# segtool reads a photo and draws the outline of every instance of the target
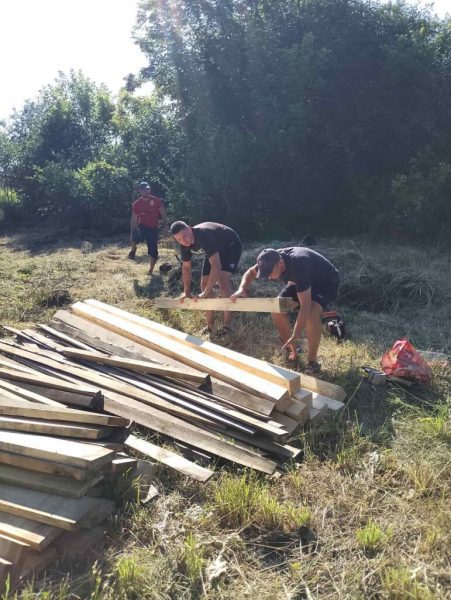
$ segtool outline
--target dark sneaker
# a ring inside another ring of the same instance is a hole
[[[128,255],[128,259],[133,260],[135,259],[136,252],[132,250],[131,250]]]

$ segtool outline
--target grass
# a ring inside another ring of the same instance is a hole
[[[18,593],[7,592],[3,600],[15,598],[56,600],[136,598],[162,600],[207,598],[211,600],[240,599],[401,600],[445,600],[451,593],[449,550],[451,543],[450,489],[451,435],[449,413],[451,370],[436,362],[432,387],[407,389],[398,386],[375,388],[361,382],[360,365],[379,366],[380,357],[399,337],[408,337],[418,349],[451,352],[451,258],[434,250],[376,244],[361,240],[328,240],[317,248],[339,266],[343,284],[339,307],[343,311],[351,337],[342,344],[326,336],[321,345],[324,378],[346,387],[349,403],[343,416],[307,429],[293,443],[302,447],[304,461],[290,465],[278,479],[260,478],[230,466],[205,486],[160,468],[157,475],[160,496],[145,508],[138,503],[136,486],[125,482],[115,490],[121,510],[110,522],[106,550],[77,564],[64,561]],[[161,244],[162,260],[175,266],[167,276],[146,277],[147,260],[141,248],[135,263],[126,259],[127,249],[124,239],[56,238],[52,230],[0,238],[0,322],[21,328],[50,320],[55,311],[71,302],[93,297],[195,334],[203,327],[203,315],[186,311],[156,311],[151,298],[162,295],[174,296],[181,290],[180,271],[171,242]],[[222,343],[254,356],[284,365],[269,315],[241,314],[235,320],[236,333]],[[259,247],[250,244],[244,252],[242,271],[253,262]],[[275,294],[276,286],[271,283],[254,286],[255,295]],[[194,279],[199,276],[199,264],[194,267]]]

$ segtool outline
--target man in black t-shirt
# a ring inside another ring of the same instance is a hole
[[[192,298],[191,285],[192,253],[202,251],[206,254],[203,264],[201,278],[201,293],[194,299],[200,299],[212,297],[213,288],[218,283],[221,297],[228,297],[232,294],[231,277],[236,271],[241,256],[242,248],[241,240],[233,229],[219,223],[207,222],[191,227],[182,221],[175,221],[170,228],[170,233],[180,245],[182,264],[182,273],[184,292],[180,299],[181,303],[186,298]],[[207,319],[207,326],[202,333],[212,333],[214,329],[214,311],[206,311]],[[224,325],[221,334],[230,333],[232,313],[228,310],[224,315]]]
[[[322,333],[321,315],[329,303],[336,299],[338,291],[339,282],[338,271],[324,256],[306,247],[290,247],[277,250],[273,249],[265,249],[258,256],[257,263],[244,274],[238,290],[231,296],[232,300],[246,296],[250,284],[257,278],[264,278],[274,280],[280,279],[286,283],[279,296],[292,298],[299,304],[300,308],[293,331],[287,314],[281,313],[273,313],[272,317],[282,339],[284,349],[288,348],[290,360],[294,360],[296,356],[296,342],[305,328],[308,344],[308,364],[305,372],[311,374],[318,372],[320,368],[317,357]]]

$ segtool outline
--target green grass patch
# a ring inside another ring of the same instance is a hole
[[[374,520],[370,519],[365,527],[359,529],[356,533],[356,538],[359,545],[368,555],[373,555],[382,550],[388,540],[392,537],[393,531],[391,527],[389,527],[385,530],[380,527]]]

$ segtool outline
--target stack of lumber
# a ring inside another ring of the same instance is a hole
[[[219,459],[271,474],[286,461],[298,457],[300,450],[288,442],[304,424],[338,411],[343,407],[344,391],[339,387],[239,353],[95,300],[73,304],[70,311],[58,311],[50,324],[22,330],[4,327],[13,336],[0,342],[0,581],[8,576],[16,582],[35,569],[47,566],[64,547],[83,547],[94,534],[83,529],[101,523],[114,509],[113,502],[101,498],[105,483],[137,464],[136,460],[117,453],[126,448],[152,459],[198,481],[205,482],[213,475],[212,462]],[[156,435],[152,442],[130,435],[131,422]]]

